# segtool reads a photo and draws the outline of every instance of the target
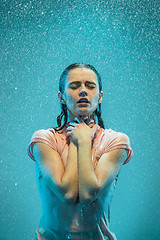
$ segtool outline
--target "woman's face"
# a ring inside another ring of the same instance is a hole
[[[71,70],[70,70],[68,74],[68,78],[66,79],[65,90],[63,96],[63,101],[67,106],[69,113],[69,117],[71,121],[75,118],[73,117],[82,116],[90,116],[96,109],[98,105],[102,100],[103,92],[99,93],[99,87],[97,77],[95,73],[95,72],[90,69],[86,68],[75,68]],[[59,93],[59,97],[61,98],[62,96],[60,92]]]

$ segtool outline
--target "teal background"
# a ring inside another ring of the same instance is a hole
[[[64,1],[60,0],[28,1],[5,1],[1,2],[1,85],[1,136],[0,140],[1,148],[0,171],[1,196],[0,215],[0,240],[34,240],[34,233],[41,215],[41,204],[36,182],[34,162],[27,155],[27,147],[33,133],[37,130],[56,126],[56,118],[60,112],[60,106],[57,95],[59,77],[64,68],[75,62],[89,63],[96,67],[102,77],[104,95],[102,105],[102,115],[106,128],[111,128],[116,131],[124,132],[129,136],[134,155],[131,161],[122,168],[111,207],[111,229],[116,235],[119,240],[160,240],[160,196],[159,187],[160,179],[159,138],[160,132],[159,121],[159,94],[160,90],[159,73],[159,0],[122,0],[104,1],[97,0],[83,1]]]

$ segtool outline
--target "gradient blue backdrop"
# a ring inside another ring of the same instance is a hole
[[[56,126],[56,118],[60,112],[60,106],[57,95],[59,77],[64,68],[75,62],[89,63],[95,66],[102,76],[104,96],[102,104],[102,114],[106,128],[111,128],[116,131],[124,132],[129,136],[134,153],[132,160],[122,168],[111,208],[111,230],[116,233],[118,240],[160,240],[160,198],[159,187],[160,179],[159,138],[160,132],[159,121],[159,93],[160,89],[158,64],[159,42],[159,0],[113,0],[67,1],[59,0],[29,1],[16,0],[10,1],[2,0],[1,5],[1,68],[1,135],[0,142],[1,146],[0,173],[1,194],[0,217],[0,240],[34,240],[34,233],[41,215],[41,203],[36,183],[34,162],[27,155],[26,149],[33,133],[37,130]]]

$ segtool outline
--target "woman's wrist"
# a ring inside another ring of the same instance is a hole
[[[92,137],[87,137],[83,139],[78,139],[78,147],[86,147],[84,148],[89,147],[91,146],[91,141],[92,143],[91,138]]]

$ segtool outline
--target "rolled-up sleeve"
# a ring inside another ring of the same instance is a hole
[[[57,141],[55,135],[55,130],[53,129],[46,129],[48,130],[41,129],[43,130],[39,130],[34,133],[31,139],[31,141],[27,148],[27,152],[31,159],[35,161],[36,161],[36,160],[33,155],[33,145],[37,142],[39,142],[44,143],[48,145],[53,149],[57,151]]]

